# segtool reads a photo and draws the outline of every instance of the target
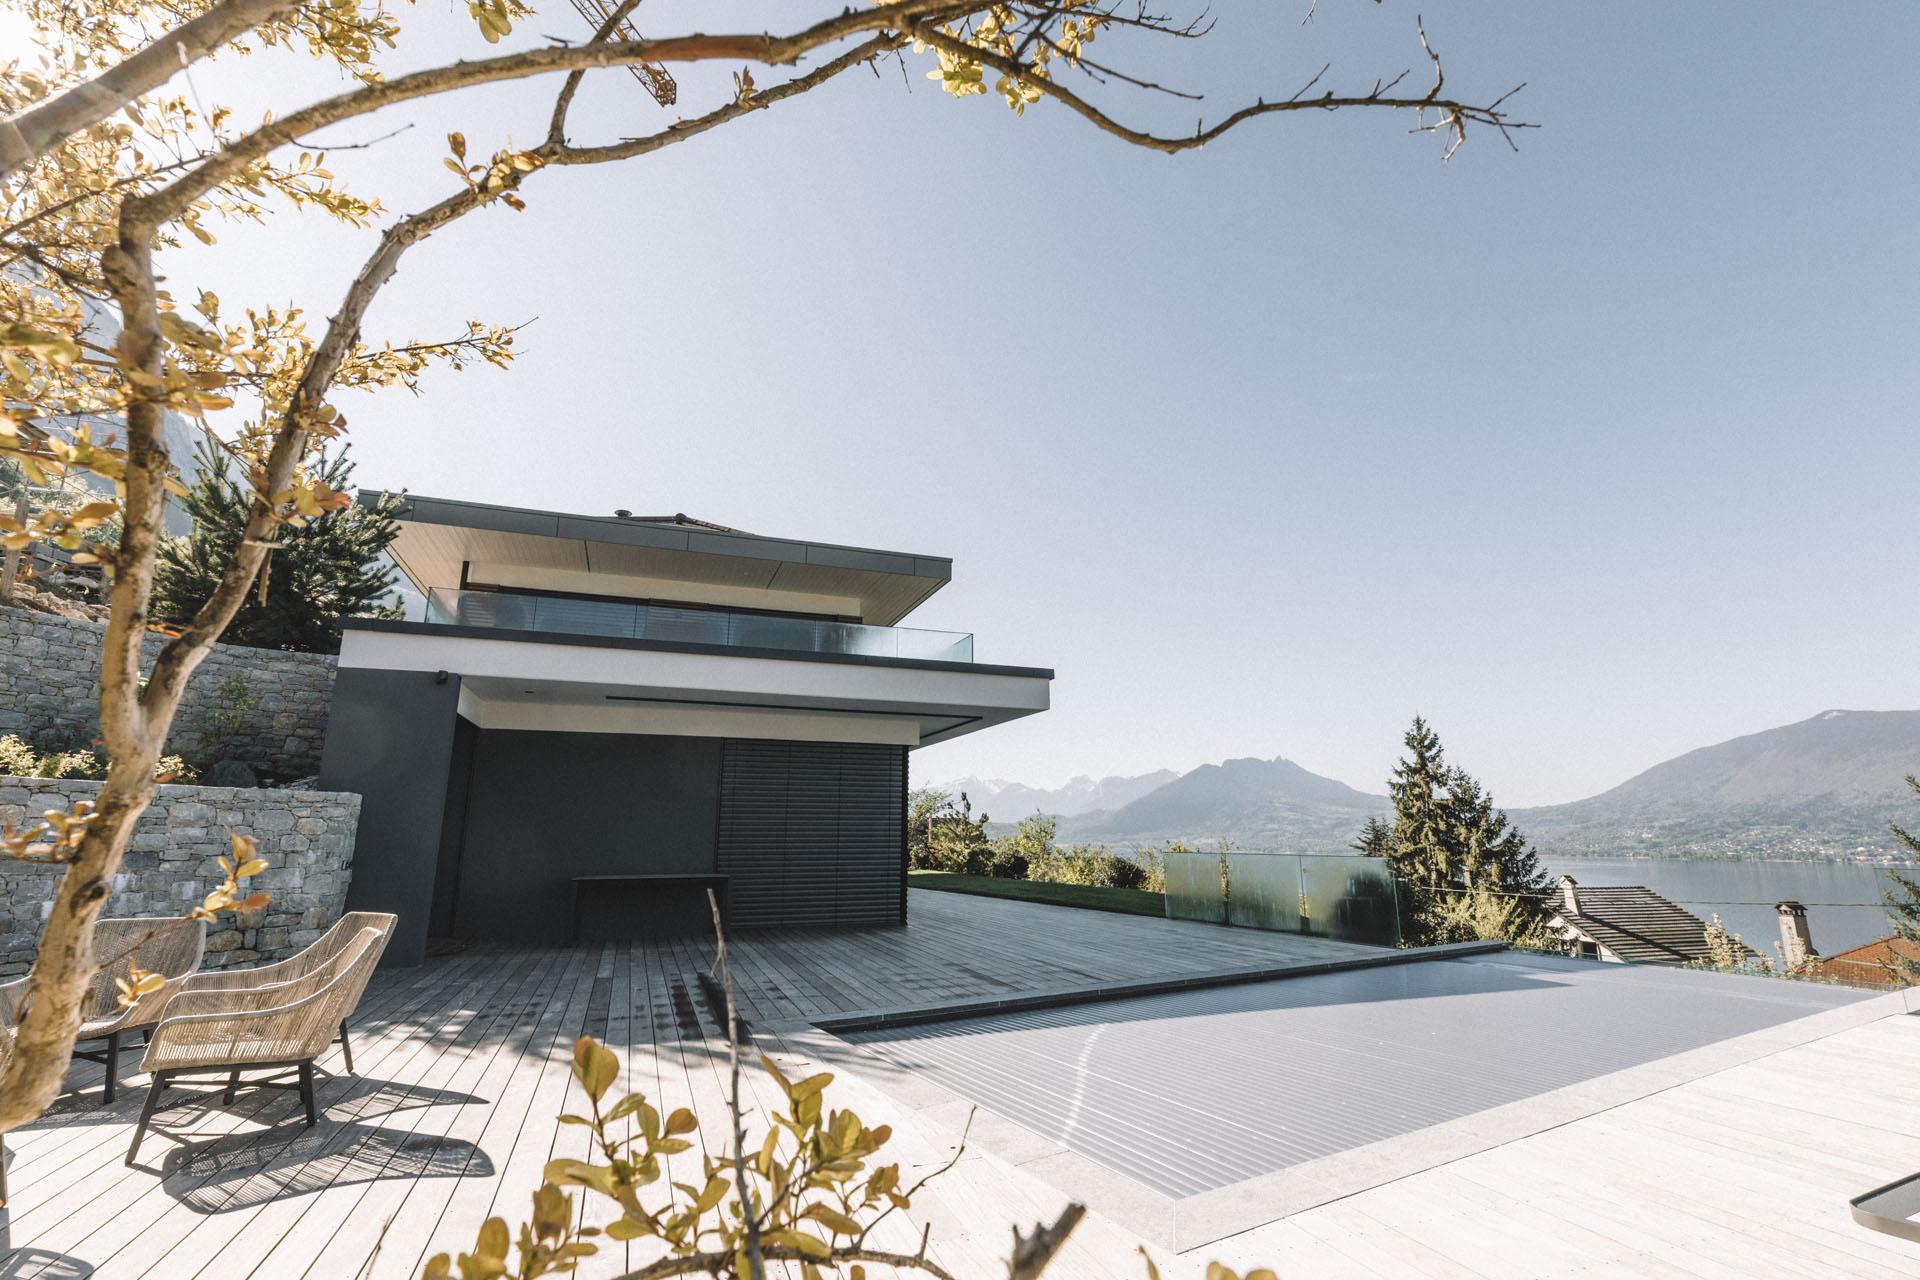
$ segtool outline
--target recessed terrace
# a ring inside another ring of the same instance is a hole
[[[445,625],[561,635],[603,637],[758,650],[967,663],[973,662],[972,634],[866,624],[753,611],[501,591],[434,588],[428,594],[426,622]]]

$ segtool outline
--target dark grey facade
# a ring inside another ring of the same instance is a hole
[[[905,747],[657,735],[481,729],[458,715],[459,676],[349,668],[340,674],[321,786],[360,792],[364,805],[349,907],[396,912],[401,919],[388,954],[394,964],[419,963],[430,937],[526,944],[707,929],[706,887],[721,889],[731,928],[884,925],[905,922]]]
[[[453,764],[460,678],[444,673],[342,668],[337,679],[320,777],[322,789],[358,792],[363,798],[347,905],[350,910],[393,911],[399,917],[385,955],[387,963],[414,964],[424,958]]]

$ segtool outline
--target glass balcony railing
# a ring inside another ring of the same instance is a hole
[[[814,653],[874,656],[969,663],[974,659],[972,634],[878,626],[724,610],[436,588],[429,593],[425,620],[430,623],[585,636],[601,636]]]

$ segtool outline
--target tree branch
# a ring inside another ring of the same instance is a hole
[[[1008,1268],[1008,1280],[1035,1280],[1043,1274],[1085,1213],[1084,1206],[1071,1202],[1051,1225],[1037,1224],[1031,1236],[1023,1235],[1016,1227],[1013,1232],[1013,1249]]]
[[[1102,131],[1131,144],[1168,154],[1200,148],[1248,120],[1273,113],[1367,107],[1421,111],[1431,109],[1441,113],[1438,124],[1420,126],[1423,132],[1447,127],[1455,132],[1455,141],[1446,154],[1450,157],[1464,138],[1467,123],[1480,123],[1506,131],[1536,126],[1513,121],[1495,107],[1481,107],[1438,96],[1438,83],[1424,98],[1389,97],[1376,93],[1360,96],[1337,96],[1329,92],[1316,98],[1295,98],[1274,102],[1261,101],[1235,111],[1211,127],[1198,127],[1192,135],[1173,137],[1157,135],[1124,125],[1055,80],[1033,75],[1031,68],[947,34],[931,21],[919,20],[910,25],[913,38],[928,45],[993,68],[1058,101]]]
[[[737,60],[777,65],[790,64],[819,47],[866,32],[899,30],[920,20],[937,20],[978,7],[977,0],[896,0],[864,9],[850,9],[786,37],[763,34],[703,35],[534,49],[487,59],[454,63],[365,86],[311,105],[235,140],[202,165],[155,192],[129,200],[123,208],[122,219],[155,226],[177,219],[201,196],[236,177],[272,151],[319,128],[397,104],[473,86],[563,71],[656,62]]]
[[[504,187],[489,192],[469,187],[391,226],[356,276],[315,349],[290,400],[265,467],[267,493],[286,488],[309,440],[305,420],[319,407],[345,359],[360,338],[360,326],[371,303],[397,269],[401,258],[416,242],[517,187],[528,175],[515,173]],[[216,587],[191,621],[166,644],[152,666],[145,697],[149,707],[171,704],[245,601],[277,527],[271,509],[257,497],[242,539]],[[565,165],[598,164],[636,157],[697,136],[754,109],[732,101],[705,116],[677,124],[655,135],[597,148],[544,145],[533,153],[544,161]],[[768,105],[802,93],[905,41],[905,37],[886,33],[864,42],[802,76],[755,95],[754,105]]]
[[[561,146],[549,155],[549,162],[558,165],[590,165],[637,157],[704,133],[729,121],[810,90],[845,71],[905,45],[909,38],[903,34],[882,32],[804,74],[767,89],[755,92],[747,102],[732,101],[702,116],[678,122],[657,133],[612,144],[583,147]]]
[[[568,75],[556,100],[551,116],[546,140],[549,145],[563,145],[566,120],[573,99],[585,75],[585,69],[576,69]],[[625,20],[638,6],[641,0],[623,0],[597,30],[589,43],[593,45],[604,45]]]
[[[100,75],[72,87],[0,123],[0,181],[69,137],[102,121],[162,84],[182,69],[249,30],[297,8],[302,0],[222,0],[204,13],[180,25]]]
[[[957,1280],[952,1274],[923,1255],[913,1255],[862,1248],[833,1247],[830,1260],[812,1256],[790,1246],[764,1246],[763,1255],[769,1261],[814,1262],[855,1262],[876,1263],[904,1270],[924,1272],[938,1280]],[[657,1280],[686,1275],[723,1275],[734,1264],[736,1255],[729,1251],[692,1254],[666,1258],[621,1275],[617,1280]]]

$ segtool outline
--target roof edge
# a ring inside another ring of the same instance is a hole
[[[695,553],[827,564],[943,583],[952,579],[952,557],[800,539],[758,535],[698,523],[666,525],[612,515],[598,516],[517,507],[374,488],[360,488],[355,499],[360,506],[371,506],[390,496],[402,500],[397,518],[415,523],[629,545],[640,540],[632,537],[595,538],[592,531],[601,530],[609,534],[645,532],[661,536],[697,536],[682,549]],[[904,561],[910,568],[857,563],[863,559]]]

